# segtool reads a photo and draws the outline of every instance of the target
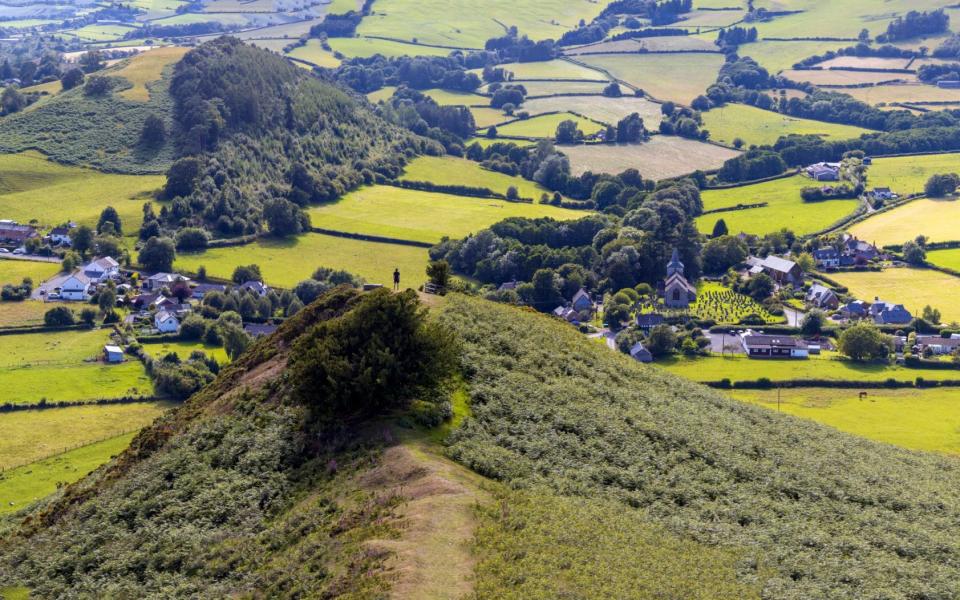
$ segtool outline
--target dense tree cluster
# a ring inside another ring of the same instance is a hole
[[[676,135],[688,138],[706,140],[709,136],[709,132],[701,129],[703,123],[699,108],[710,108],[710,102],[700,95],[693,103],[694,109],[677,105],[671,102],[666,102],[660,106],[663,116],[659,128],[660,132],[665,135]]]
[[[756,27],[743,27],[735,26],[724,29],[720,29],[715,43],[722,48],[735,48],[740,45],[757,41],[758,37],[758,33]]]
[[[475,73],[467,73],[465,69],[486,66],[486,62],[482,60],[473,65],[467,63],[463,54],[455,53],[448,57],[384,57],[378,54],[368,58],[354,58],[344,61],[333,75],[337,81],[361,93],[366,94],[386,86],[398,86],[403,85],[420,90],[436,88],[467,92],[475,91],[483,83]]]
[[[910,11],[904,16],[898,17],[889,23],[885,33],[877,36],[877,41],[883,43],[897,41],[925,35],[936,34],[948,31],[950,18],[942,8],[931,12]]]
[[[917,71],[917,77],[925,83],[934,84],[939,81],[960,81],[960,63],[954,61],[953,63],[937,64],[923,64]]]
[[[520,36],[516,27],[511,27],[505,36],[489,39],[485,44],[485,50],[490,53],[495,53],[497,62],[526,62],[547,61],[557,57],[560,53],[560,49],[553,40],[532,41],[526,36]]]

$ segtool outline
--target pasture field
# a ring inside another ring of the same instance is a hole
[[[6,369],[34,365],[50,366],[59,365],[78,365],[89,359],[96,359],[102,351],[103,345],[109,342],[110,329],[90,329],[73,331],[50,331],[0,336],[0,369]]]
[[[0,390],[4,390],[0,403],[21,404],[37,404],[44,400],[50,403],[62,401],[92,401],[100,399],[111,399],[129,396],[140,397],[153,395],[154,391],[152,382],[139,361],[130,360],[121,364],[106,365],[102,363],[76,364],[49,366],[45,364],[0,368]]]
[[[736,151],[716,145],[674,136],[654,135],[649,141],[639,144],[604,144],[564,146],[560,150],[570,158],[572,173],[579,175],[587,171],[616,174],[635,167],[646,178],[663,179],[691,173],[699,169],[706,170],[719,168],[725,161],[738,155]]]
[[[389,56],[446,56],[453,50],[445,48],[430,47],[409,43],[363,37],[354,38],[330,38],[329,43],[331,48],[347,57],[368,57],[378,54]]]
[[[402,179],[412,181],[425,181],[440,185],[460,185],[472,187],[484,187],[504,195],[510,186],[516,187],[521,197],[539,200],[543,193],[552,193],[541,185],[517,176],[512,176],[483,168],[476,162],[451,156],[436,157],[428,156],[420,156],[407,163]]]
[[[640,49],[650,52],[673,52],[696,51],[708,51],[719,52],[717,46],[712,42],[703,38],[691,36],[666,36],[662,37],[645,38],[636,40]]]
[[[789,10],[803,10],[799,13],[780,17],[756,24],[761,37],[794,38],[801,32],[826,38],[848,38],[854,41],[862,28],[867,28],[872,36],[882,33],[893,19],[911,10],[922,11],[944,7],[946,3],[941,0],[889,0],[879,3],[872,0],[845,0],[842,11],[837,10],[837,4],[828,0],[809,0],[784,2],[782,0],[771,4],[783,6],[789,6]],[[745,49],[741,55],[751,55]]]
[[[388,186],[371,186],[351,192],[338,201],[308,209],[313,225],[323,229],[421,242],[438,243],[443,237],[460,238],[510,217],[525,217],[532,218],[548,216],[561,220],[575,219],[584,216],[584,212],[558,208],[548,205],[510,202],[484,198],[476,198],[410,190]]]
[[[859,127],[829,123],[793,117],[774,112],[740,104],[728,104],[703,113],[704,128],[710,131],[710,139],[731,146],[734,139],[740,138],[748,145],[756,145],[773,144],[782,136],[789,134],[814,134],[829,138],[847,139],[856,138],[870,131]]]
[[[942,89],[935,86],[916,83],[914,84],[898,84],[882,85],[869,87],[844,89],[843,92],[857,99],[870,104],[895,103],[955,102],[960,101],[960,90],[954,89]]]
[[[546,0],[518,3],[512,0],[486,0],[479,11],[476,2],[469,0],[381,0],[372,15],[364,18],[358,29],[359,35],[376,35],[408,40],[415,38],[421,43],[479,49],[483,48],[487,39],[504,35],[504,28],[498,23],[509,23],[534,40],[559,38],[566,30],[575,28],[581,19],[589,22],[600,13],[605,3],[582,0]],[[443,18],[425,19],[424,15],[455,15],[455,19]]]
[[[499,124],[515,118],[507,115],[501,110],[488,107],[470,107],[469,109],[474,118],[475,124],[478,129],[485,129],[491,126]]]
[[[868,168],[868,184],[872,187],[888,187],[902,196],[923,193],[926,181],[934,174],[949,173],[960,173],[960,153],[939,154],[882,158],[874,159],[873,165]]]
[[[133,57],[125,67],[111,73],[116,76],[122,77],[132,83],[133,87],[120,91],[119,95],[129,100],[147,102],[151,98],[146,85],[160,80],[164,68],[180,60],[189,48],[169,46],[156,49]]]
[[[46,93],[50,95],[55,95],[62,91],[62,85],[59,80],[55,80],[45,83],[37,84],[25,87],[21,91],[25,93],[33,92],[40,93]]]
[[[254,24],[253,15],[248,16],[241,13],[223,13],[215,14],[207,12],[201,13],[187,12],[153,20],[151,24],[163,26],[185,25],[215,22],[227,27],[238,28],[248,27]]]
[[[292,288],[299,282],[309,278],[317,268],[322,266],[344,269],[363,278],[369,283],[390,283],[394,267],[400,268],[403,287],[416,288],[426,280],[425,269],[429,261],[426,249],[412,246],[364,241],[319,234],[309,233],[290,239],[262,239],[250,245],[210,249],[200,254],[180,254],[174,268],[195,273],[199,266],[205,266],[210,276],[230,278],[236,265],[255,263],[259,265],[266,282],[274,286]]]
[[[60,267],[58,263],[54,263],[13,259],[0,259],[0,287],[7,283],[18,284],[27,277],[33,279],[34,286],[60,272]],[[7,324],[0,320],[0,325]]]
[[[696,27],[724,27],[732,25],[742,20],[746,14],[745,10],[736,11],[730,10],[726,11],[706,10],[699,10],[696,5],[692,11],[684,15],[680,21],[669,26],[672,27],[685,27],[689,28]],[[728,4],[730,6],[736,6],[736,2]]]
[[[902,58],[865,57],[849,56],[839,56],[832,59],[818,63],[816,66],[826,69],[837,68],[882,69],[906,69],[911,59]],[[915,66],[917,61],[913,61]]]
[[[385,101],[389,100],[398,88],[394,86],[386,86],[378,90],[370,93],[366,95],[369,101],[375,104],[382,100]]]
[[[633,113],[638,113],[643,119],[646,126],[651,129],[657,129],[662,118],[660,105],[643,98],[628,96],[617,98],[612,98],[600,96],[594,97],[584,97],[572,96],[568,97],[547,97],[528,100],[520,108],[532,114],[557,111],[570,111],[614,126],[620,120]]]
[[[339,66],[341,61],[334,56],[333,53],[323,49],[318,39],[309,39],[305,45],[295,48],[287,54],[288,56],[305,61],[320,67],[329,68],[333,69]],[[285,45],[289,42],[284,42]]]
[[[890,268],[880,272],[854,272],[832,273],[830,277],[849,289],[850,294],[858,298],[869,301],[876,297],[891,302],[902,304],[914,314],[920,314],[925,305],[929,305],[941,310],[943,322],[960,321],[960,304],[957,300],[960,295],[960,279],[931,269],[901,268]]]
[[[960,271],[960,249],[945,249],[943,250],[930,250],[927,254],[927,261],[935,265]]]
[[[606,41],[565,48],[563,53],[567,56],[577,56],[585,54],[605,54],[635,52],[639,52],[641,46],[639,40],[631,39]],[[614,34],[619,32],[614,29],[609,33]]]
[[[948,200],[918,199],[888,211],[876,215],[855,224],[850,230],[853,235],[881,246],[903,243],[920,235],[926,235],[931,242],[940,242],[960,240],[960,229],[956,226],[960,219],[960,201]]]
[[[856,86],[866,84],[874,84],[887,83],[895,81],[912,83],[917,81],[916,76],[908,73],[851,71],[839,70],[787,70],[781,73],[784,77],[797,82],[808,82],[818,86]]]
[[[514,74],[512,79],[519,80],[558,79],[608,81],[608,77],[601,72],[567,60],[556,59],[549,61],[501,64],[497,66]],[[482,69],[475,69],[470,72],[482,76]]]
[[[164,175],[126,175],[110,174],[78,167],[63,166],[48,160],[34,151],[19,154],[0,155],[0,213],[6,218],[26,223],[36,219],[40,225],[53,226],[72,220],[82,224],[95,226],[101,211],[110,204],[118,211],[125,233],[136,232],[142,223],[142,203],[152,200],[152,193],[165,184]]]
[[[870,363],[858,363],[840,358],[836,353],[828,352],[818,356],[814,356],[807,360],[797,359],[772,360],[768,359],[751,359],[742,354],[720,356],[715,354],[707,357],[671,357],[657,360],[654,364],[684,378],[699,382],[710,382],[728,379],[732,382],[741,381],[754,381],[765,377],[774,382],[803,379],[814,380],[882,382],[892,378],[898,381],[914,381],[918,376],[928,380],[955,380],[958,372],[950,370],[910,369],[901,366]]]
[[[430,97],[441,106],[454,105],[485,107],[489,107],[490,99],[484,96],[477,94],[439,89],[423,90],[424,94]]]
[[[602,126],[588,119],[567,112],[563,113],[536,116],[523,120],[516,121],[497,127],[498,135],[502,137],[549,138],[554,138],[558,127],[563,121],[574,121],[582,133],[588,136],[603,130]]]
[[[960,389],[952,388],[887,390],[883,389],[869,389],[865,399],[860,399],[858,389],[811,388],[807,389],[783,389],[780,394],[779,411],[813,420],[851,434],[912,449],[956,455],[960,454],[960,412],[956,409],[960,401]],[[734,399],[778,410],[777,390],[730,390],[727,394]]]
[[[762,41],[741,45],[740,50],[741,56],[748,56],[772,73],[778,73],[783,70],[792,68],[798,62],[811,56],[820,55],[830,50],[836,50],[850,46],[851,42],[788,41],[787,41]]]
[[[650,96],[662,101],[671,101],[688,104],[695,98],[703,93],[716,79],[724,60],[723,56],[719,54],[689,53],[671,54],[617,55],[591,55],[579,57],[581,62],[607,71],[614,77],[643,90]]]
[[[600,96],[607,83],[586,81],[526,81],[516,80],[511,83],[522,84],[528,92],[527,99],[545,96],[560,95],[582,95],[586,94]],[[483,86],[480,91],[486,91],[487,86]]]
[[[203,351],[207,356],[215,359],[219,364],[224,365],[230,361],[225,349],[221,346],[213,346],[199,342],[191,341],[165,341],[158,343],[146,343],[142,346],[145,352],[153,357],[157,357],[171,353],[175,353],[183,360],[188,359],[191,353],[196,350]]]
[[[30,300],[26,300],[21,302],[0,302],[0,326],[10,327],[15,326],[34,325],[43,323],[45,312],[50,308],[42,302]]]
[[[172,406],[170,402],[144,402],[126,404],[78,406],[37,410],[14,411],[0,415],[0,470],[37,461],[61,452],[65,449],[121,435],[146,426]]]
[[[761,235],[779,230],[786,227],[801,235],[815,232],[826,228],[854,211],[858,204],[859,200],[832,200],[806,204],[800,196],[801,189],[812,185],[811,180],[801,175],[756,184],[717,190],[705,190],[702,194],[705,210],[710,210],[766,202],[767,206],[763,207],[709,214],[696,218],[697,225],[701,232],[711,232],[718,219],[724,219],[731,234],[743,232]]]
[[[98,41],[111,41],[119,39],[129,32],[136,28],[122,25],[94,24],[85,26],[76,30],[68,31],[64,32],[85,40],[97,42]]]
[[[5,472],[0,473],[0,514],[16,512],[36,501],[46,497],[55,492],[59,485],[72,483],[82,478],[127,448],[136,433],[130,433],[82,447],[71,451]]]

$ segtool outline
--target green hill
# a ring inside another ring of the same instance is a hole
[[[687,598],[947,598],[955,588],[959,543],[949,531],[960,514],[960,473],[954,461],[866,441],[812,423],[731,401],[705,388],[631,361],[546,317],[470,298],[450,297],[422,321],[413,295],[360,294],[342,289],[323,297],[228,367],[213,384],[138,436],[117,460],[26,513],[0,540],[0,588],[26,586],[36,597],[107,596],[381,597],[388,592],[418,598],[426,588],[448,598],[472,591],[479,598],[645,598],[657,594]],[[445,434],[419,426],[452,409],[448,455],[477,474],[444,459],[436,440]],[[450,342],[461,350],[460,371],[470,401],[447,382]]]

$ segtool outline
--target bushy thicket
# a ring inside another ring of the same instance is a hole
[[[456,459],[480,473],[518,486],[543,485],[563,495],[613,499],[679,534],[703,543],[729,547],[745,553],[738,568],[742,582],[760,581],[763,597],[790,600],[814,598],[888,598],[897,600],[953,597],[960,574],[960,544],[951,528],[960,515],[960,467],[951,459],[916,453],[850,436],[817,424],[735,402],[705,388],[629,360],[587,340],[562,323],[481,301],[452,297],[440,319],[464,339],[464,367],[470,387],[472,415],[452,437],[450,451]]]

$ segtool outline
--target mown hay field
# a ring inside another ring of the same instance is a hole
[[[568,97],[546,97],[529,100],[523,103],[521,110],[527,111],[531,114],[559,111],[568,111],[583,115],[589,118],[615,126],[619,120],[633,113],[639,114],[644,121],[645,126],[649,129],[657,129],[662,119],[661,106],[646,99],[630,96],[626,96],[618,98],[612,98],[600,96],[570,96]]]
[[[400,269],[403,287],[416,288],[426,280],[425,271],[429,258],[425,248],[357,240],[326,235],[309,233],[288,239],[262,239],[249,245],[212,249],[196,254],[180,254],[175,264],[176,269],[195,273],[199,266],[205,266],[210,276],[230,278],[236,265],[258,264],[266,282],[274,286],[291,288],[299,282],[309,278],[316,269],[321,266],[346,270],[372,283],[389,284],[395,267]]]
[[[860,390],[828,388],[781,389],[779,396],[777,390],[734,390],[727,393],[730,397],[785,413],[813,420],[851,434],[912,449],[956,455],[960,454],[960,413],[957,408],[960,397],[960,388],[950,388],[885,390],[881,389],[862,390],[868,395],[861,400]]]
[[[423,93],[429,96],[439,104],[443,106],[450,105],[477,106],[480,107],[488,107],[490,102],[489,98],[478,94],[438,89],[433,89],[429,90],[424,90]],[[503,120],[509,119],[505,116]]]
[[[64,32],[69,35],[73,35],[87,41],[111,41],[119,39],[136,28],[124,25],[92,24],[94,25],[87,25],[78,29]]]
[[[856,138],[871,131],[858,127],[824,122],[793,117],[774,112],[740,104],[728,104],[702,113],[704,123],[703,127],[710,132],[710,139],[730,146],[737,137],[744,141],[746,145],[771,145],[781,137],[788,134],[817,135],[827,138],[847,139]]]
[[[581,218],[585,213],[537,203],[521,203],[495,199],[470,197],[405,189],[388,186],[371,186],[351,192],[338,201],[308,209],[313,226],[329,230],[422,242],[437,243],[444,237],[461,238],[509,217],[551,217],[562,220]]]
[[[0,469],[4,470],[43,459],[72,447],[91,443],[137,430],[147,425],[174,405],[168,402],[140,402],[124,404],[77,406],[39,410],[14,411],[0,415]]]
[[[790,69],[798,62],[808,57],[822,54],[830,50],[836,50],[850,46],[851,42],[789,41],[772,41],[762,40],[757,42],[741,45],[739,54],[752,58],[769,71],[774,74],[786,69]]]
[[[913,103],[953,102],[960,101],[960,90],[954,89],[943,89],[936,86],[921,84],[891,84],[857,88],[849,88],[841,91],[857,99],[870,104]]]
[[[915,315],[919,315],[927,304],[940,310],[944,322],[960,321],[960,304],[957,300],[960,296],[960,278],[930,269],[906,268],[891,268],[878,272],[856,272],[834,273],[829,276],[849,289],[850,294],[862,300],[871,301],[876,297],[886,301],[901,304]]]
[[[60,272],[60,265],[56,263],[0,258],[0,287],[5,284],[18,284],[25,278],[29,278],[33,280],[34,286]],[[6,325],[4,321],[0,320],[0,325]]]
[[[515,81],[511,83],[522,84],[527,91],[527,99],[545,96],[560,95],[601,95],[607,83],[587,81]],[[487,86],[485,86],[479,91],[487,91]]]
[[[801,175],[756,184],[717,190],[705,190],[702,195],[705,210],[710,210],[766,202],[768,206],[756,208],[707,214],[697,218],[696,223],[701,232],[711,233],[716,222],[722,218],[733,235],[742,232],[760,235],[787,228],[801,235],[815,232],[826,228],[854,212],[858,204],[858,200],[834,200],[812,203],[803,202],[799,191],[814,184],[810,179]]]
[[[793,38],[799,35],[815,36],[823,38],[841,38],[856,39],[860,31],[866,27],[873,36],[884,32],[889,22],[911,10],[921,11],[938,9],[948,5],[941,0],[889,0],[879,3],[873,0],[846,0],[843,4],[843,10],[837,10],[837,4],[828,0],[792,0],[788,2],[778,1],[769,3],[787,10],[803,11],[797,13],[780,17],[756,24],[761,38]],[[751,55],[744,48],[741,55]]]
[[[436,157],[428,156],[420,156],[407,163],[401,180],[430,182],[439,185],[456,185],[487,188],[498,193],[505,194],[510,186],[516,187],[521,197],[539,200],[543,193],[552,193],[541,185],[517,176],[512,176],[483,168],[476,162],[451,156]]]
[[[873,188],[880,187],[887,187],[902,196],[923,193],[926,181],[934,174],[955,173],[960,173],[960,153],[941,154],[879,158],[873,160],[873,165],[868,168],[868,185]]]
[[[449,49],[433,47],[382,39],[377,39],[366,37],[342,38],[338,37],[329,39],[330,48],[349,58],[359,57],[364,58],[379,54],[387,56],[446,56],[453,50]]]
[[[34,502],[50,495],[61,485],[77,481],[127,448],[135,433],[130,433],[89,445],[0,474],[0,514],[16,512]]]
[[[690,53],[678,53],[674,54],[608,55],[591,55],[578,57],[579,62],[605,70],[618,79],[626,82],[643,90],[652,97],[662,101],[672,101],[687,104],[700,95],[716,80],[719,70],[723,63],[723,56],[718,54]]]
[[[818,63],[816,66],[826,69],[837,68],[882,69],[906,69],[911,60],[907,58],[862,57],[854,56],[839,56],[832,59]]]
[[[939,242],[960,240],[960,231],[957,226],[960,221],[960,201],[937,199],[918,199],[896,208],[876,215],[857,223],[850,229],[850,233],[879,246],[901,244],[920,235],[928,236],[930,242]]]
[[[819,86],[856,86],[866,84],[877,84],[895,81],[910,82],[917,82],[916,76],[908,73],[900,73],[865,71],[828,70],[786,70],[781,74],[786,78],[799,83],[807,82]]]
[[[503,125],[497,127],[499,136],[508,137],[543,138],[554,138],[558,127],[563,121],[574,121],[577,125],[579,130],[585,135],[593,135],[604,128],[599,124],[568,112],[537,116]]]
[[[674,136],[654,135],[649,141],[639,144],[599,144],[564,146],[559,149],[570,158],[571,170],[576,176],[587,171],[617,174],[631,168],[638,169],[644,178],[663,179],[691,173],[697,170],[718,169],[725,161],[738,155],[736,151],[720,146]]]
[[[474,118],[475,124],[478,129],[486,129],[513,119],[514,117],[506,115],[502,110],[487,107],[470,107],[469,109]]]

